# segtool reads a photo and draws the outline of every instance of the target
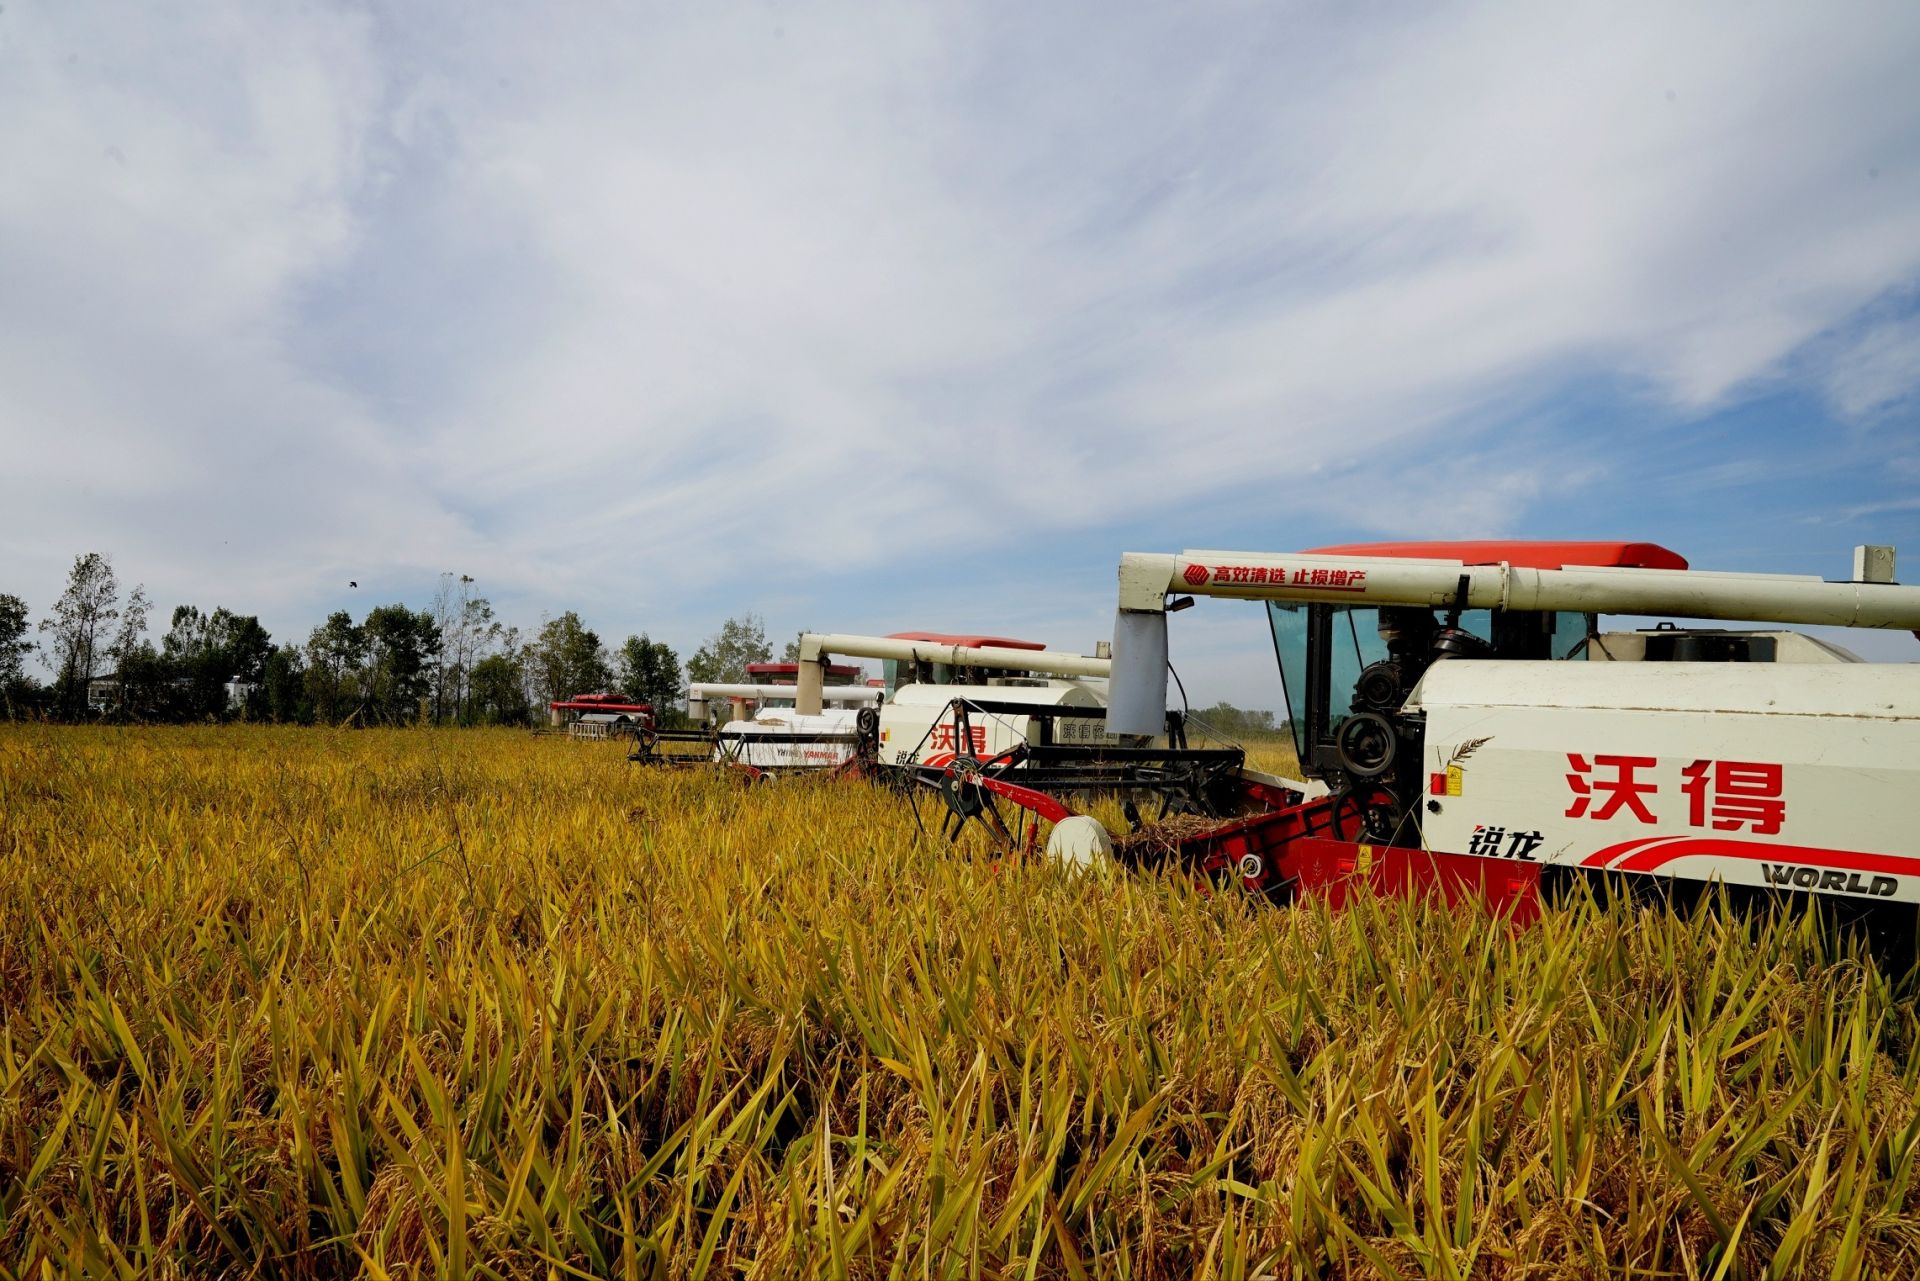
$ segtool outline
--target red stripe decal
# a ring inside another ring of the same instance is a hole
[[[1644,837],[1606,847],[1586,857],[1580,864],[1585,867],[1608,867],[1616,860],[1632,851],[1651,846],[1694,839],[1688,836],[1659,836],[1650,838]]]
[[[1753,861],[1772,860],[1803,863],[1835,869],[1912,875],[1920,873],[1920,857],[1741,841],[1722,838],[1682,838],[1645,849],[1618,863],[1618,871],[1651,871],[1677,858],[1700,856],[1731,858]]]

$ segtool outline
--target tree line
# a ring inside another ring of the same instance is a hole
[[[334,611],[302,640],[275,641],[256,616],[221,607],[178,604],[157,644],[148,635],[152,604],[142,584],[123,594],[110,557],[93,551],[77,556],[62,594],[36,624],[22,598],[0,592],[0,707],[8,717],[196,721],[238,718],[297,723],[524,725],[544,718],[547,703],[587,692],[609,692],[652,705],[665,722],[674,721],[688,681],[743,681],[748,664],[772,657],[762,620],[750,614],[728,620],[683,664],[673,648],[641,632],[611,647],[571,609],[527,632],[504,621],[466,575],[443,574],[431,601],[419,609],[400,602],[373,607],[357,620],[349,610]],[[29,664],[37,655],[48,677],[39,680]]]

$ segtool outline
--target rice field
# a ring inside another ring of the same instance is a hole
[[[748,788],[709,773],[632,770],[619,746],[495,732],[0,727],[0,1276],[637,1277],[1912,1277],[1920,1267],[1913,1183],[1920,1136],[1920,1028],[1911,991],[1802,923],[1572,905],[1529,932],[1415,902],[1278,911],[1163,877],[1084,878],[926,843],[895,798],[866,784],[807,781]]]

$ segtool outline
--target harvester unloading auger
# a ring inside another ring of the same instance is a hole
[[[1249,778],[1237,781],[1238,818],[1180,825],[1162,840],[1125,842],[1268,896],[1437,893],[1451,900],[1483,900],[1523,921],[1537,914],[1543,891],[1586,878],[1680,895],[1723,884],[1734,898],[1790,895],[1911,930],[1920,886],[1920,664],[1864,663],[1848,651],[1797,631],[1676,627],[1600,632],[1600,614],[1920,631],[1920,587],[1894,584],[1891,548],[1859,548],[1852,580],[1693,571],[1672,551],[1644,543],[1485,542],[1351,545],[1293,554],[1198,551],[1122,557],[1107,730],[1122,743],[1165,732],[1169,614],[1200,594],[1266,602],[1306,786],[1296,791]],[[1049,852],[1078,862],[1110,855],[1107,830],[1044,789],[978,770],[963,783],[1055,822]]]

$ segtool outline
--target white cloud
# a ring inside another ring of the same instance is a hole
[[[1909,316],[1874,324],[1857,335],[1832,357],[1825,376],[1825,389],[1838,410],[1849,418],[1862,418],[1905,398],[1920,386],[1920,318]]]
[[[1834,17],[1809,5],[1456,9],[1390,28],[1342,9],[778,6],[409,9],[373,19],[357,8],[244,2],[174,12],[10,2],[0,21],[0,419],[9,520],[0,551],[46,597],[75,550],[106,545],[162,595],[302,611],[345,576],[405,582],[455,564],[531,606],[597,605],[615,626],[655,620],[681,594],[736,580],[747,603],[828,570],[934,564],[951,552],[992,553],[1318,468],[1327,494],[1384,455],[1397,463],[1369,521],[1388,531],[1486,532],[1408,452],[1448,443],[1447,474],[1493,486],[1508,521],[1597,469],[1580,450],[1508,462],[1475,432],[1533,406],[1564,378],[1593,371],[1637,387],[1655,409],[1701,413],[1784,377],[1810,377],[1849,415],[1886,405],[1916,378],[1912,320],[1887,321],[1810,375],[1791,359],[1920,271],[1920,103],[1909,82],[1920,11],[1893,4]]]
[[[30,576],[44,603],[76,549],[117,549],[124,574],[198,596],[225,580],[250,604],[303,603],[348,564],[417,556],[449,537],[449,518],[425,501],[387,424],[368,415],[354,390],[303,368],[291,357],[300,287],[345,260],[359,234],[351,206],[380,93],[364,20],[350,15],[242,5],[206,9],[191,27],[160,11],[9,6],[0,17],[0,110],[10,122],[0,147],[0,274],[0,432],[4,432],[7,562]]]

